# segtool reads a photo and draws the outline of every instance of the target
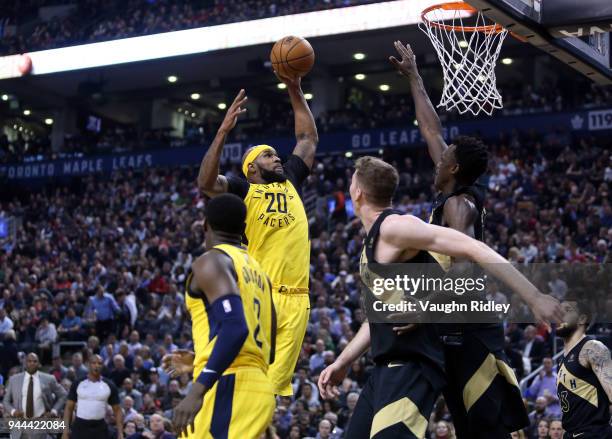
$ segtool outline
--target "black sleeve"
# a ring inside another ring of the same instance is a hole
[[[241,178],[233,177],[229,176],[231,177],[227,177],[228,187],[228,192],[236,195],[244,199],[248,192],[250,184],[245,180]]]
[[[110,380],[106,378],[103,378],[104,382],[109,386],[111,392],[108,400],[108,404],[112,406],[117,405],[120,403],[118,390],[115,384]]]
[[[298,191],[304,181],[310,173],[310,169],[305,163],[299,156],[292,154],[284,164],[283,166],[286,174],[288,178],[295,187]]]
[[[77,391],[78,385],[84,380],[80,379],[82,380],[75,380],[72,384],[69,391],[67,396],[67,400],[73,401],[76,402],[77,400]]]

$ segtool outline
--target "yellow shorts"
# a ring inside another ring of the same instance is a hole
[[[276,349],[274,363],[269,367],[268,375],[275,389],[275,394],[283,396],[291,396],[293,392],[291,382],[301,349],[309,318],[310,311],[310,301],[308,293],[281,293],[274,291],[273,296],[277,319]]]
[[[206,393],[202,408],[196,416],[194,424],[194,434],[188,427],[188,439],[211,439],[216,438],[239,439],[259,439],[271,422],[276,404],[272,385],[264,372],[257,368],[235,368],[224,373],[216,384]]]

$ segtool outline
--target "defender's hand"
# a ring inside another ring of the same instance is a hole
[[[246,96],[245,90],[241,89],[231,105],[227,111],[224,119],[219,130],[225,133],[227,133],[232,130],[235,126],[237,122],[237,117],[247,111],[247,109],[241,107],[246,103],[248,99]]]
[[[166,354],[162,359],[161,364],[162,369],[172,377],[176,377],[184,373],[191,373],[193,370],[193,362],[195,357],[195,353],[187,350],[179,349],[170,354]]]
[[[550,322],[559,324],[563,322],[564,313],[558,300],[552,296],[540,293],[539,293],[529,306],[532,311],[536,321],[536,323],[544,323],[550,331],[549,321]]]
[[[347,375],[349,366],[341,366],[338,362],[334,362],[322,371],[318,380],[318,385],[319,391],[323,399],[331,399],[340,395],[339,386]]]
[[[395,41],[394,45],[397,51],[401,58],[401,61],[397,61],[399,60],[393,56],[389,56],[389,60],[395,67],[399,72],[408,77],[410,77],[417,73],[417,67],[416,63],[415,56],[409,44],[403,45],[403,43],[399,41]]]

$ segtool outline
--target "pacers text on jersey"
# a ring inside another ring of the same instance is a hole
[[[280,228],[287,227],[296,220],[295,216],[288,210],[288,201],[293,200],[295,196],[292,192],[288,190],[287,186],[276,183],[261,185],[263,187],[256,189],[253,193],[253,199],[265,199],[267,203],[265,210],[259,214],[256,220],[267,227],[276,228]]]

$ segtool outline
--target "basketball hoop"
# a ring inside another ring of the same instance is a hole
[[[444,78],[444,86],[442,96],[438,107],[443,107],[447,110],[455,109],[461,114],[468,112],[477,115],[482,112],[491,115],[494,110],[503,108],[502,98],[496,87],[495,67],[504,40],[509,32],[502,25],[490,22],[481,12],[464,2],[450,2],[427,7],[421,14],[422,20],[419,27],[431,40],[442,66]]]

